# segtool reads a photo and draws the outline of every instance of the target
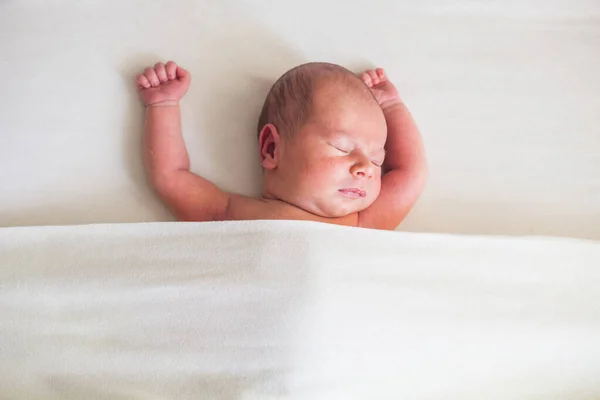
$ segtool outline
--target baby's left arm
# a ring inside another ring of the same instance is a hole
[[[412,116],[407,108],[398,95],[396,88],[387,78],[383,69],[368,70],[360,76],[373,93],[383,110],[387,125],[388,131],[386,146],[386,156],[383,168],[381,191],[376,201],[368,208],[359,213],[359,226],[370,228],[394,230],[407,215],[424,189],[427,177],[427,167],[425,153],[420,133]]]

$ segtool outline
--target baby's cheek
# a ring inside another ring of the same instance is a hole
[[[375,198],[379,195],[381,188],[381,177],[380,175],[375,177],[375,181],[373,183],[374,195],[375,193]]]
[[[322,163],[319,159],[315,158],[305,158],[299,166],[304,175],[309,178],[313,178],[319,175],[319,171],[322,170]]]
[[[338,164],[334,158],[324,156],[314,158],[310,164],[309,168],[318,173],[322,175],[329,173],[331,173],[339,168]]]
[[[314,158],[311,160],[306,160],[303,166],[303,176],[306,185],[314,189],[322,187],[326,187],[330,185],[332,180],[336,178],[335,166],[325,157],[320,158]]]

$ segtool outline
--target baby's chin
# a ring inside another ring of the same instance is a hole
[[[333,201],[322,204],[315,204],[312,210],[307,210],[316,215],[326,218],[341,218],[365,210],[374,202],[372,201],[357,200],[350,203],[344,203]]]

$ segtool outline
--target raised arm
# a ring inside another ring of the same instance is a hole
[[[364,227],[394,230],[407,215],[424,189],[427,177],[427,167],[424,149],[420,133],[411,114],[398,95],[396,88],[387,78],[383,69],[368,70],[360,76],[371,90],[382,108],[386,120],[388,131],[386,146],[386,156],[383,168],[381,191],[377,199],[370,207],[359,214],[359,225]]]
[[[189,171],[190,163],[182,134],[179,101],[185,94],[190,84],[190,74],[170,60],[166,65],[158,63],[152,68],[147,68],[136,80],[140,95],[146,107],[144,133],[145,162],[149,181],[162,200],[166,203],[178,219],[190,221],[224,220],[229,199],[229,195],[207,180]]]

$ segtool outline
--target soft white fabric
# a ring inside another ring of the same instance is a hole
[[[588,399],[600,397],[600,243],[563,239],[453,236],[374,231],[304,222],[261,221],[217,223],[167,223],[15,228],[0,228],[0,399],[513,399]]]
[[[194,171],[210,179],[224,189],[247,195],[259,193],[261,173],[256,136],[257,118],[269,86],[288,68],[307,61],[332,61],[358,71],[371,66],[385,66],[422,130],[431,173],[427,189],[400,229],[433,232],[572,236],[600,240],[600,58],[600,0],[301,0],[103,0],[0,0],[0,226],[167,221],[172,217],[153,194],[145,180],[141,152],[143,112],[133,81],[135,74],[159,60],[174,59],[192,72],[192,85],[182,104],[184,135]]]

